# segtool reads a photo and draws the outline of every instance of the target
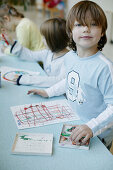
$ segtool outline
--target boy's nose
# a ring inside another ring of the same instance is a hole
[[[86,32],[90,32],[90,27],[86,26],[83,26],[83,30]]]

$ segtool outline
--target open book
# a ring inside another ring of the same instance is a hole
[[[61,132],[59,142],[59,146],[63,147],[74,148],[83,149],[88,150],[89,149],[89,145],[90,141],[89,139],[85,145],[82,145],[82,140],[80,141],[80,145],[75,145],[77,144],[73,141],[71,141],[70,136],[72,132],[76,127],[76,125],[70,125],[64,124]]]
[[[27,155],[25,154],[32,155],[51,155],[52,153],[52,148],[53,138],[53,134],[36,133],[25,133],[21,132],[23,133],[17,133],[15,138],[14,143],[12,147],[12,153],[15,154],[23,154]]]

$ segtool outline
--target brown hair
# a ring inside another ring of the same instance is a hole
[[[17,17],[24,18],[24,15],[23,14],[18,12],[15,8],[8,4],[4,4],[0,6],[0,18],[2,18],[3,19],[5,15]]]
[[[66,20],[61,18],[53,18],[48,20],[47,20],[41,25],[40,30],[41,34],[45,37],[46,42],[48,46],[52,52],[58,52],[62,50],[67,47],[67,43],[68,45],[69,40],[68,36],[66,32]]]
[[[105,44],[106,44],[107,40],[106,34],[107,24],[107,20],[104,12],[101,8],[100,6],[99,6],[95,3],[91,1],[88,1],[84,0],[86,1],[81,1],[74,5],[71,9],[67,18],[67,22],[66,25],[67,29],[67,33],[70,39],[69,46],[70,47],[75,51],[76,51],[76,43],[73,41],[72,36],[72,31],[74,24],[75,20],[77,20],[80,24],[85,26],[85,25],[89,26],[91,22],[91,20],[95,21],[95,24],[98,26],[102,27],[102,33],[103,35],[98,43],[98,47],[97,48],[101,51]],[[91,19],[90,19],[86,17],[90,14],[91,15]]]
[[[4,24],[2,20],[0,20],[0,34],[2,32],[1,29],[3,29],[3,24]]]

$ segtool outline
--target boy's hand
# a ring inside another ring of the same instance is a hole
[[[29,94],[34,93],[32,94],[37,94],[43,97],[48,97],[48,95],[45,90],[35,89],[31,89],[33,90],[29,90],[27,94]]]
[[[76,143],[78,145],[80,145],[80,140],[82,144],[85,144],[88,140],[90,138],[93,136],[92,130],[86,125],[76,125],[76,127],[72,132],[71,137],[70,135],[70,139]]]

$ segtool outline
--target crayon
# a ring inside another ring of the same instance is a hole
[[[9,45],[9,43],[6,39],[3,33],[2,36],[6,44]]]
[[[70,136],[72,134],[62,133],[61,132],[61,136]]]
[[[67,130],[67,131],[72,132],[72,130],[73,130],[77,127],[75,126],[72,127],[68,129]]]

